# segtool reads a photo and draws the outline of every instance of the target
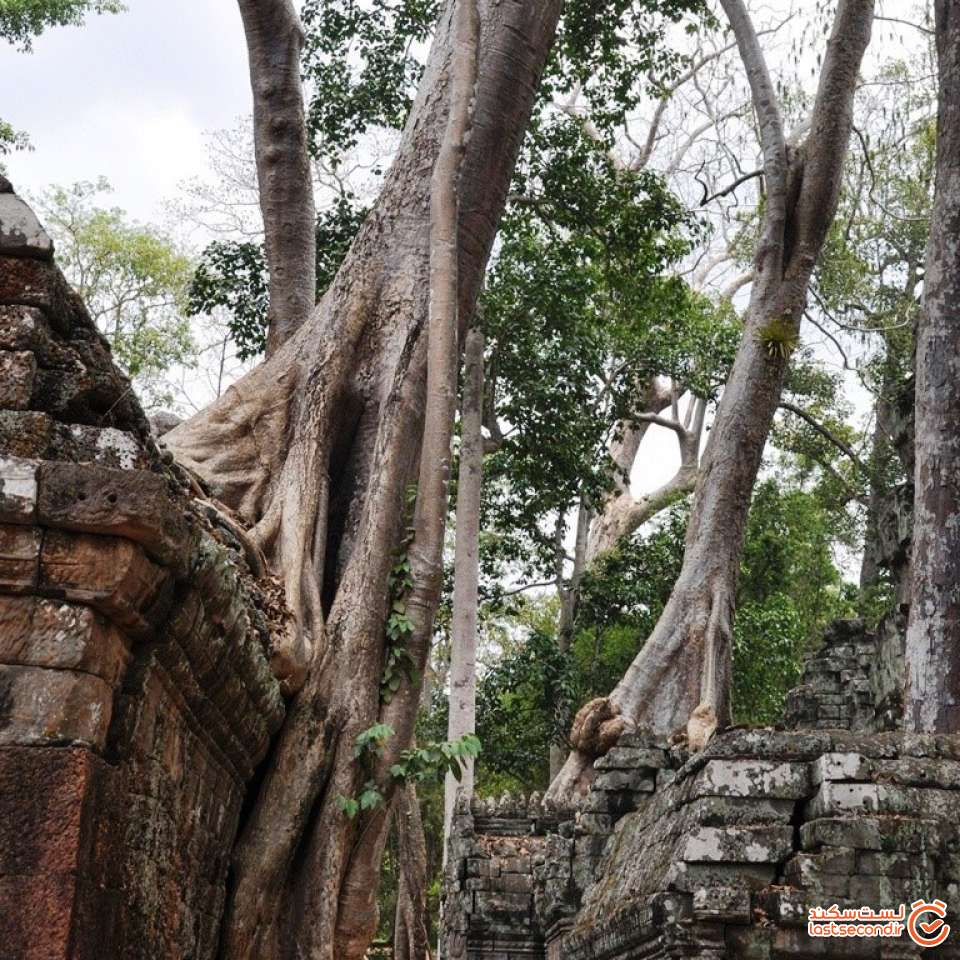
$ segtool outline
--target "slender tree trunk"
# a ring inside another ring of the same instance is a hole
[[[394,929],[394,947],[393,960],[430,960],[429,935],[427,924],[427,871],[428,867],[425,836],[416,790],[412,784],[408,784],[398,795],[394,820],[398,856],[399,886]]]
[[[874,409],[874,425],[870,463],[870,481],[863,557],[860,574],[860,590],[863,595],[878,583],[884,553],[880,525],[882,520],[881,515],[889,490],[886,480],[889,471],[886,467],[894,453],[891,441],[893,417],[891,395],[894,384],[885,376]]]
[[[447,735],[450,742],[475,732],[476,706],[476,660],[479,590],[479,537],[483,452],[482,420],[483,415],[484,339],[482,328],[474,324],[467,332],[465,345],[461,427],[461,446],[457,488],[456,527],[448,726]],[[463,765],[462,778],[459,782],[449,771],[446,775],[444,789],[444,863],[457,792],[472,798],[474,781],[474,760],[469,756]]]
[[[627,524],[621,519],[631,511],[636,501],[631,492],[630,477],[642,443],[651,425],[649,421],[621,422],[619,434],[610,445],[609,454],[618,472],[613,490],[603,503],[591,525],[587,548],[588,564],[601,555],[613,548],[625,533]],[[672,391],[665,388],[661,378],[653,377],[649,382],[639,405],[644,410],[658,415],[670,405]]]
[[[431,232],[430,183],[449,109],[455,48],[453,3],[442,14],[421,88],[378,203],[365,222],[334,281],[308,322],[265,363],[227,391],[219,401],[170,435],[170,448],[214,487],[218,496],[252,525],[251,534],[283,581],[294,624],[287,638],[275,638],[274,667],[296,697],[270,754],[235,851],[223,950],[225,959],[308,957],[312,960],[359,960],[375,928],[379,869],[389,821],[387,804],[350,821],[339,809],[338,796],[355,797],[363,783],[372,778],[390,799],[389,767],[411,743],[428,647],[430,557],[422,539],[409,556],[418,582],[418,595],[405,598],[416,630],[406,647],[414,668],[387,704],[380,695],[391,570],[405,548],[405,492],[417,475],[426,403],[427,327]],[[473,308],[559,13],[559,0],[533,4],[481,4],[482,39],[472,129],[459,186],[459,314],[464,324]],[[357,734],[380,721],[397,731],[381,757],[367,769],[352,756]],[[435,435],[428,461],[434,469],[447,455]],[[417,532],[422,533],[425,502],[418,508]]]
[[[308,319],[316,303],[316,217],[301,86],[300,61],[303,31],[292,0],[238,0],[246,37],[253,100],[254,139],[269,280],[269,299],[267,353],[268,357]]]
[[[957,311],[960,300],[960,28],[960,9],[953,0],[936,0],[936,37],[940,77],[935,195],[925,270],[923,311],[918,322],[916,368],[916,442],[912,593],[906,645],[905,726],[916,732],[960,733],[960,322]]]
[[[788,151],[776,96],[754,28],[742,0],[721,0],[735,34],[751,88],[763,146],[766,189],[763,223],[743,338],[705,450],[687,534],[684,561],[678,581],[656,627],[611,695],[583,706],[570,732],[573,751],[549,791],[551,798],[564,799],[587,788],[594,758],[607,750],[625,728],[637,724],[665,734],[685,728],[690,745],[697,750],[730,715],[731,630],[737,576],[751,494],[769,430],[778,405],[790,352],[798,335],[808,281],[835,212],[852,121],[852,102],[861,60],[869,40],[873,14],[873,0],[841,0],[829,41],[807,142],[800,151]]]

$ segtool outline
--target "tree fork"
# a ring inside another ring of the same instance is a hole
[[[337,807],[338,795],[354,795],[364,779],[352,754],[356,736],[376,722],[389,722],[397,730],[375,775],[383,782],[383,772],[410,743],[419,697],[419,680],[405,681],[388,706],[379,702],[389,577],[403,535],[405,490],[417,474],[424,428],[430,231],[429,184],[447,114],[453,4],[448,2],[401,145],[377,204],[358,233],[344,264],[310,319],[269,358],[205,411],[167,436],[168,447],[248,523],[272,570],[282,576],[299,629],[277,661],[290,671],[288,690],[299,690],[265,765],[263,780],[240,829],[222,945],[224,960],[298,955],[325,960],[362,958],[370,932],[367,905],[375,902],[388,809],[349,821]],[[559,0],[532,4],[481,3],[481,56],[472,130],[460,176],[458,323],[465,324],[473,308],[559,14]]]
[[[722,0],[746,69],[761,136],[766,188],[764,215],[744,333],[703,458],[687,533],[684,560],[678,580],[655,629],[611,695],[588,703],[577,716],[570,739],[574,748],[547,795],[561,801],[587,789],[594,759],[609,748],[621,731],[634,724],[666,735],[685,731],[693,746],[703,746],[715,727],[727,722],[730,712],[731,633],[737,575],[752,491],[766,441],[779,401],[790,353],[798,334],[809,279],[837,206],[842,168],[852,126],[852,107],[858,72],[871,32],[874,0],[841,0],[827,47],[807,141],[801,151],[788,149],[774,88],[753,26],[743,0]]]

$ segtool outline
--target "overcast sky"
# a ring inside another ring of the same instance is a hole
[[[115,16],[91,17],[85,27],[52,29],[36,41],[32,54],[19,53],[0,43],[0,90],[5,91],[0,117],[29,133],[35,151],[13,155],[5,160],[9,175],[17,189],[33,192],[51,183],[67,183],[106,175],[115,188],[114,202],[141,220],[160,219],[162,201],[174,197],[179,180],[203,173],[206,164],[202,132],[233,126],[237,117],[252,112],[241,22],[236,3],[229,0],[128,0],[129,11]]]
[[[238,117],[248,116],[252,109],[241,21],[235,0],[127,0],[130,10],[117,16],[91,17],[83,28],[55,28],[35,41],[33,53],[20,53],[0,43],[0,91],[5,91],[0,117],[29,134],[34,150],[6,157],[4,163],[16,188],[34,194],[52,183],[64,184],[106,176],[114,188],[112,202],[140,220],[159,222],[165,218],[164,202],[175,198],[180,181],[204,174],[208,167],[203,133],[235,126]],[[679,460],[672,434],[655,428],[646,445],[649,455],[634,479],[636,486],[647,490],[669,478]],[[777,13],[795,5],[810,6],[814,0],[774,0],[763,9]]]

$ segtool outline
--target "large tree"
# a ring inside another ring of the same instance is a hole
[[[924,280],[923,309],[917,325],[915,481],[912,594],[906,644],[905,722],[908,729],[923,732],[952,733],[960,732],[960,482],[960,328],[956,309],[960,298],[960,265],[957,242],[960,231],[960,11],[952,0],[937,0],[935,8],[940,87],[939,92],[935,196]]]
[[[731,637],[737,574],[751,495],[766,440],[779,403],[791,352],[797,343],[809,280],[837,206],[842,167],[851,130],[853,98],[861,61],[869,40],[873,16],[873,0],[841,0],[827,46],[807,137],[802,145],[787,141],[778,98],[753,24],[742,0],[722,0],[750,83],[763,154],[764,206],[743,338],[710,435],[694,497],[683,567],[670,599],[649,639],[609,697],[589,702],[576,717],[570,739],[574,749],[549,791],[557,799],[583,788],[590,777],[594,758],[605,751],[628,724],[642,725],[666,734],[685,727],[692,747],[701,748],[718,725],[729,721]]]
[[[457,302],[461,327],[471,313],[560,10],[558,1],[532,4],[480,4],[479,78],[473,95],[472,130],[459,173],[457,237],[450,237],[450,196],[430,184],[445,142],[444,175],[449,186],[451,140],[444,136],[469,48],[462,3],[447,4],[404,135],[378,202],[361,229],[335,279],[311,316],[273,355],[203,413],[167,436],[169,447],[251,525],[251,537],[283,578],[296,629],[276,644],[275,665],[295,697],[241,829],[223,945],[227,958],[304,955],[323,960],[362,958],[376,924],[376,890],[394,780],[390,772],[411,742],[440,576],[438,533],[442,533],[451,402],[450,349],[457,331],[439,327],[448,344],[433,363],[436,342],[429,301],[450,319],[449,284],[430,274],[442,256],[459,266]],[[344,802],[362,793],[385,799],[352,819],[344,814]],[[398,647],[408,668],[394,690],[381,684],[386,663],[395,663]],[[425,411],[432,403],[440,413],[425,424]],[[438,382],[427,394],[427,377]]]

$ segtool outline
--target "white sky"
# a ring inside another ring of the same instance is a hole
[[[251,102],[242,27],[235,0],[128,0],[130,10],[117,16],[91,17],[85,27],[50,30],[36,41],[29,55],[0,43],[0,91],[5,91],[0,117],[29,133],[34,149],[3,159],[11,180],[20,192],[35,193],[52,183],[64,184],[106,176],[115,189],[112,201],[139,220],[159,222],[165,218],[164,203],[176,197],[182,180],[203,176],[208,169],[204,132],[233,127],[238,117],[250,114]],[[634,475],[635,492],[652,489],[671,477],[679,460],[674,435],[656,426],[651,430]],[[811,0],[775,0],[763,9],[769,13],[811,4]],[[904,13],[914,5],[903,0]]]
[[[229,0],[128,0],[129,11],[115,16],[90,17],[85,27],[52,29],[35,41],[33,54],[21,54],[6,44],[0,44],[0,91],[5,91],[0,117],[28,133],[35,149],[5,159],[9,177],[19,191],[35,192],[52,183],[64,184],[106,176],[115,188],[114,202],[141,220],[161,220],[163,201],[174,197],[179,180],[202,174],[207,164],[202,132],[232,126],[236,118],[252,111],[241,21],[236,3]]]

